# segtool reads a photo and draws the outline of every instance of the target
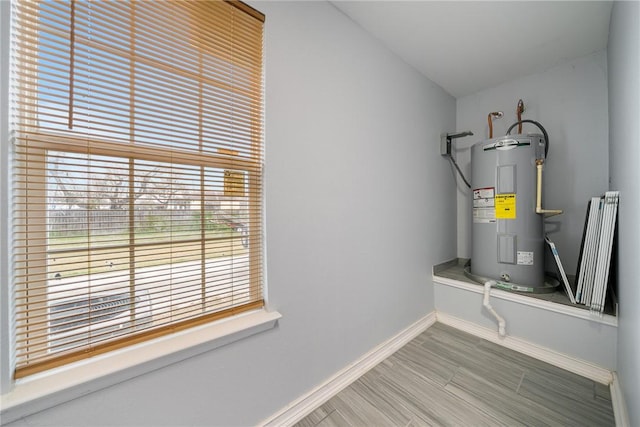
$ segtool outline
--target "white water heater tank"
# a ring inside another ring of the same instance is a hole
[[[544,216],[536,213],[536,159],[544,159],[546,142],[543,136],[538,134],[527,135],[509,135],[479,142],[473,145],[471,151],[471,162],[472,206],[473,212],[471,273],[478,277],[497,280],[536,289],[544,287]]]

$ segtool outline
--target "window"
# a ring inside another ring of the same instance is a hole
[[[196,1],[191,2],[21,1],[13,3],[12,28],[13,251],[13,287],[15,318],[15,377],[18,378],[165,334],[263,306],[262,275],[262,37],[264,16],[240,2]]]

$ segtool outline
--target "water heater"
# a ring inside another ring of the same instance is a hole
[[[536,191],[537,179],[536,160],[544,161],[547,142],[543,136],[538,134],[508,135],[479,142],[473,145],[471,151],[471,166],[472,206],[473,212],[471,274],[477,277],[496,280],[508,284],[511,289],[532,292],[545,289],[544,264],[544,216],[536,212]]]

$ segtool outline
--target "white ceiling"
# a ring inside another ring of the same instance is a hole
[[[518,77],[540,72],[566,61],[606,49],[612,3],[597,1],[333,1],[334,5],[406,61],[457,98],[490,88]]]

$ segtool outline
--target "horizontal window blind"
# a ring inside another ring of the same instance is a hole
[[[211,1],[19,1],[13,5],[12,106],[14,150],[13,175],[13,240],[16,378],[263,305],[262,274],[262,177],[263,160],[262,41],[264,16],[242,3]]]

